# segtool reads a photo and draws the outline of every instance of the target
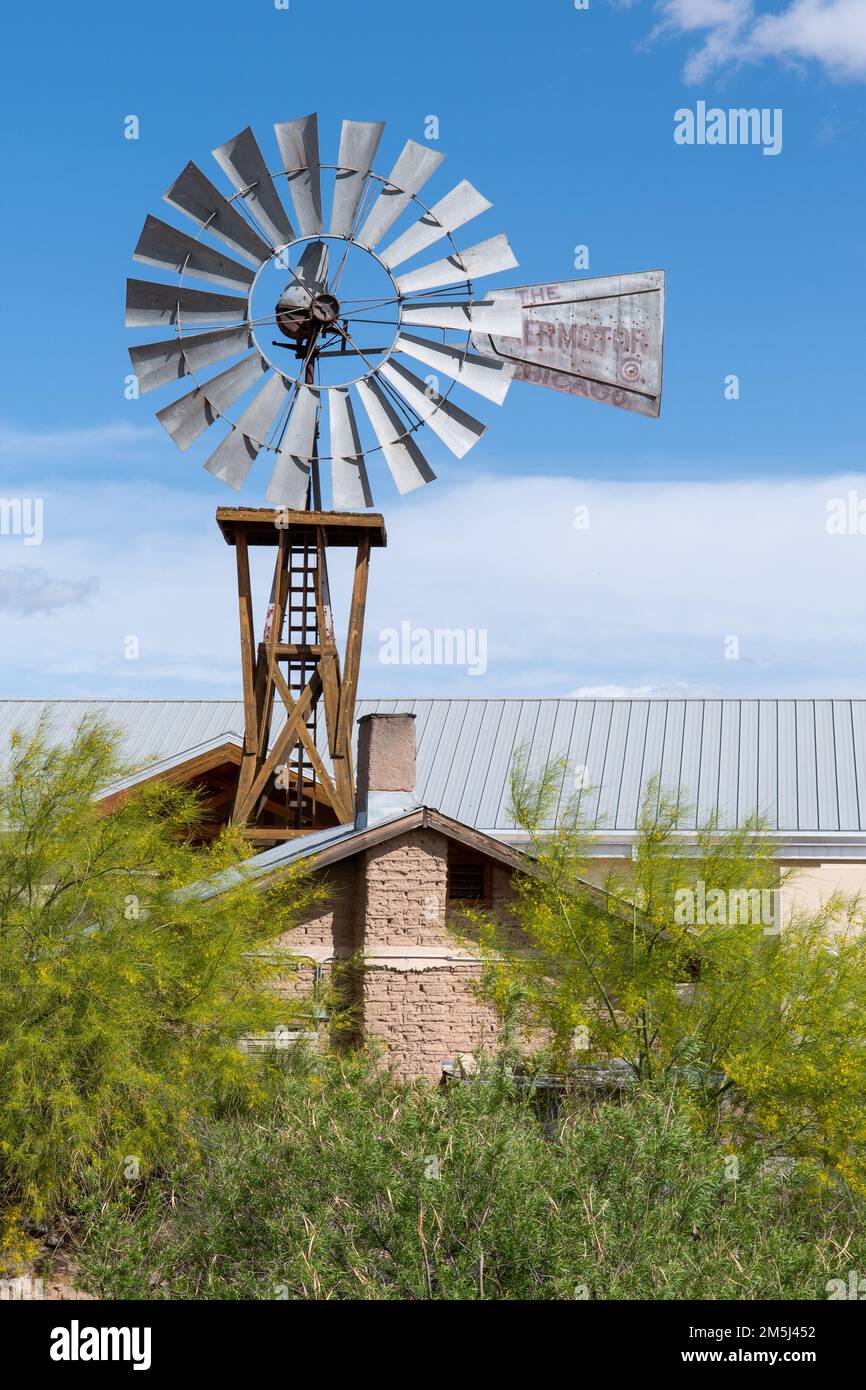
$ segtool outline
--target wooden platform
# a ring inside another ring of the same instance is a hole
[[[315,538],[315,533],[322,530],[325,544],[330,547],[357,547],[364,541],[374,548],[382,548],[388,544],[383,515],[374,513],[345,513],[285,510],[267,508],[217,508],[216,521],[228,545],[236,545],[238,530],[244,530],[249,546],[275,546],[280,531],[307,532]]]

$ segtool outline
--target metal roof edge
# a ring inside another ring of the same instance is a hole
[[[850,860],[858,862],[866,860],[866,832],[841,831],[816,833],[765,832],[767,839],[776,843],[774,854],[778,859],[811,860]],[[631,858],[632,848],[638,838],[638,831],[605,832],[587,841],[586,858]],[[518,848],[527,843],[529,837],[518,831],[478,832],[494,835],[505,843]],[[677,839],[687,850],[696,844],[697,834],[693,832],[678,832]]]
[[[99,801],[110,797],[152,778],[183,766],[187,762],[191,762],[209,753],[229,745],[239,750],[243,749],[243,738],[233,731],[226,731],[221,734],[161,759],[146,763],[127,776],[105,786],[96,795],[95,800]]]
[[[505,701],[541,703],[686,703],[710,703],[842,702],[866,703],[866,695],[808,694],[791,692],[759,695],[727,695],[710,693],[689,696],[656,694],[638,695],[541,695],[492,693],[487,695],[457,694],[444,695],[406,694],[357,695],[357,703],[387,702],[391,703],[482,702]],[[0,704],[155,704],[159,705],[178,704],[236,705],[242,702],[242,691],[235,696],[115,696],[93,695],[71,696],[30,696],[0,695]]]

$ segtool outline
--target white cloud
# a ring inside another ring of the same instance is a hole
[[[735,62],[750,62],[773,58],[790,63],[818,63],[832,78],[866,80],[866,3],[862,0],[788,0],[779,10],[771,10],[750,0],[657,0],[661,18],[655,32],[703,36],[699,47],[690,54],[685,67],[686,80],[697,82],[719,68]]]
[[[45,489],[43,544],[28,548],[14,535],[0,538],[0,559],[32,574],[46,569],[55,576],[93,575],[100,585],[86,608],[66,610],[55,618],[38,611],[15,617],[0,613],[0,641],[5,651],[5,682],[23,694],[183,694],[196,690],[211,694],[234,694],[237,681],[236,593],[232,595],[234,555],[220,538],[208,499],[154,484],[104,484],[97,487],[69,483],[60,490]]]
[[[866,5],[863,0],[793,0],[788,8],[777,14],[766,14],[758,19],[750,35],[750,46],[755,56],[771,56],[818,61],[832,74],[846,78],[866,78]]]
[[[160,432],[153,426],[143,427],[121,422],[86,428],[72,428],[38,432],[24,430],[0,421],[0,458],[12,460],[19,458],[30,461],[36,458],[48,464],[82,456],[138,457],[160,440]]]
[[[455,486],[436,485],[388,507],[389,547],[373,553],[361,693],[379,696],[453,694],[476,696],[710,694],[864,694],[861,597],[866,534],[830,535],[826,528],[828,502],[854,491],[866,500],[866,477],[685,483],[583,481],[564,477],[475,476]],[[118,483],[97,489],[69,486],[45,497],[45,540],[39,548],[9,536],[0,541],[0,563],[70,578],[93,576],[99,584],[86,605],[23,617],[0,612],[0,645],[4,653],[4,694],[238,697],[240,692],[234,555],[215,526],[211,504],[201,496],[160,487]],[[474,678],[458,666],[383,665],[378,634],[405,621],[429,629],[473,629],[487,633],[487,673]],[[348,552],[333,557],[331,583],[339,626],[351,579]],[[257,626],[262,625],[270,577],[266,552],[253,552]],[[575,530],[575,507],[589,507],[589,529]],[[127,660],[126,638],[138,638],[140,656]]]
[[[855,489],[866,500],[866,479],[854,478],[677,483],[584,481],[565,478],[478,478],[460,489],[430,491],[389,521],[389,550],[374,560],[368,631],[408,620],[416,627],[462,627],[488,630],[489,676],[460,683],[466,694],[556,694],[599,686],[685,694],[709,691],[733,694],[794,690],[861,690],[859,575],[866,556],[866,536],[827,534],[827,503]],[[383,694],[387,680],[397,680],[400,692],[450,690],[450,672],[428,668],[376,668],[369,651],[364,686]],[[575,507],[589,507],[589,529],[575,530]]]
[[[59,610],[86,604],[94,595],[98,587],[98,581],[92,577],[78,579],[49,574],[44,568],[14,566],[0,570],[0,610],[22,617],[28,617],[39,614],[53,616]]]
[[[682,32],[690,32],[706,28],[713,29],[738,29],[753,15],[752,0],[660,0],[660,7],[663,12],[663,22]]]
[[[632,686],[607,684],[605,685],[579,686],[565,693],[571,698],[600,700],[619,699],[645,699],[658,697],[673,698],[685,698],[691,696],[701,696],[713,693],[700,687],[682,682],[659,686],[648,685]]]

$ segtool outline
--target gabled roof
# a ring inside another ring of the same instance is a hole
[[[236,885],[243,878],[257,880],[262,888],[267,887],[297,863],[312,860],[317,871],[416,830],[436,830],[452,841],[482,854],[511,870],[531,871],[531,864],[520,851],[457,822],[435,810],[424,806],[417,806],[361,828],[352,823],[329,827],[287,840],[244,861],[242,868],[233,868],[191,889],[203,900],[216,895]]]
[[[454,843],[483,855],[507,869],[532,875],[536,871],[533,860],[523,852],[461,823],[430,807],[418,806],[362,828],[349,824],[326,828],[282,843],[244,861],[242,869],[233,869],[206,883],[197,885],[195,890],[203,900],[225,891],[240,881],[241,876],[254,878],[262,889],[270,886],[294,864],[311,859],[316,872],[413,831],[428,830],[438,832]],[[581,890],[601,908],[633,921],[634,909],[630,904],[588,880],[577,878]]]
[[[624,853],[633,837],[642,790],[651,774],[659,771],[665,790],[680,801],[685,832],[717,813],[722,825],[741,824],[751,814],[761,814],[774,834],[799,857],[866,857],[866,700],[632,699],[443,699],[361,700],[357,714],[414,712],[418,745],[418,799],[458,821],[502,839],[519,838],[509,814],[509,778],[515,750],[526,745],[533,769],[561,755],[568,766],[559,792],[563,803],[584,779],[580,805],[598,833],[596,854]],[[119,727],[122,757],[134,763],[169,758],[218,738],[242,738],[243,702],[210,700],[24,701],[0,701],[0,755],[13,728],[31,729],[43,711],[60,737],[68,737],[84,714],[95,713]],[[281,728],[282,712],[277,711],[273,733]]]
[[[221,734],[206,742],[147,763],[138,771],[103,788],[98,798],[100,802],[111,802],[136,786],[158,778],[163,781],[188,781],[213,769],[229,763],[239,767],[242,760],[243,741],[233,734]]]
[[[294,864],[314,857],[316,868],[324,868],[412,831],[431,830],[438,832],[453,842],[484,855],[510,869],[526,868],[526,860],[521,852],[490,836],[478,832],[429,807],[419,806],[361,828],[348,824],[331,827],[286,841],[245,861],[244,872],[254,877],[270,879]]]

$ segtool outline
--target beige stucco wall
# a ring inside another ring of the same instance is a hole
[[[779,870],[790,872],[791,878],[780,890],[780,914],[783,927],[793,914],[815,912],[836,893],[848,896],[862,895],[864,912],[866,918],[866,862],[837,860],[823,861],[790,859],[779,861]],[[590,862],[586,877],[600,887],[606,886],[607,877],[611,870],[626,875],[629,867],[627,861],[598,858]]]
[[[866,865],[862,862],[850,862],[834,860],[807,864],[790,861],[783,866],[792,871],[792,879],[781,888],[781,913],[783,926],[795,914],[808,914],[816,911],[837,893],[847,898],[861,897],[866,910]]]

